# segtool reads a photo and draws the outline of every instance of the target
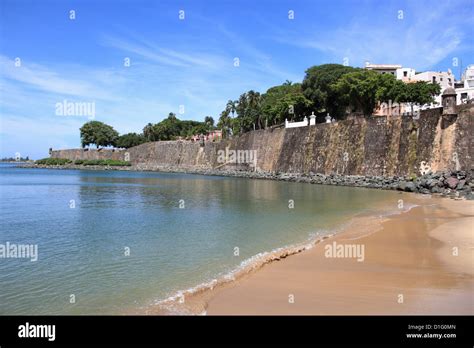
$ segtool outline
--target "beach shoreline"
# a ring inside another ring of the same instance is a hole
[[[437,199],[435,205],[422,205],[400,215],[393,215],[381,223],[382,228],[369,235],[362,230],[355,229],[343,232],[313,249],[290,258],[281,263],[270,264],[264,269],[232,287],[215,294],[206,301],[206,314],[314,314],[318,315],[415,314],[474,314],[473,288],[474,280],[472,272],[474,251],[472,217],[474,213],[474,203],[466,201],[451,201]],[[365,246],[366,253],[364,263],[348,258],[324,258],[323,248],[330,243],[352,243],[355,241]],[[457,231],[449,230],[452,223],[456,223]],[[457,249],[457,255],[452,254],[454,245]],[[293,304],[288,298],[293,294]],[[446,231],[450,231],[450,236],[446,236]]]
[[[417,206],[403,213],[386,216],[365,216],[357,219],[342,231],[316,241],[313,246],[271,258],[254,269],[247,270],[228,281],[202,287],[168,300],[166,304],[162,302],[147,309],[145,314],[158,315],[183,314],[232,315],[385,315],[430,314],[445,315],[474,314],[474,300],[473,296],[474,280],[473,268],[474,246],[473,236],[474,202],[463,200],[449,200],[437,198],[420,198],[413,196]],[[363,260],[353,257],[327,257],[327,251],[336,245],[363,245],[365,252]],[[453,254],[454,246],[458,250]]]

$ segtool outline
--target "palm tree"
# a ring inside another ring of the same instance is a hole
[[[222,130],[223,139],[224,138],[226,138],[228,134],[227,135],[229,127],[230,129],[231,123],[231,119],[229,116],[229,112],[226,108],[221,114],[218,122],[217,127]]]
[[[150,123],[149,123],[144,127],[143,132],[143,134],[145,138],[149,141],[153,141],[154,140],[153,133],[153,125]]]
[[[236,109],[237,101],[229,100],[228,101],[226,105],[226,110],[232,113],[233,118],[236,111]]]
[[[214,118],[213,120],[212,116],[206,116],[204,120],[204,122],[209,129],[212,129],[214,125]]]
[[[249,113],[252,119],[252,122],[258,126],[258,130],[262,128],[261,113],[260,109],[261,101],[261,96],[259,92],[256,92],[252,90],[250,90],[247,94],[247,99],[248,103]]]

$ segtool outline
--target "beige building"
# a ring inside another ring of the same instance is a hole
[[[371,64],[367,62],[365,66],[366,70],[372,70],[379,73],[384,74],[391,74],[395,76],[397,75],[397,69],[401,69],[402,67],[401,65],[385,64]]]
[[[454,87],[455,78],[451,70],[449,68],[447,72],[442,72],[428,71],[419,73],[414,75],[413,78],[414,81],[422,81],[434,83],[438,83],[443,90],[449,87]]]

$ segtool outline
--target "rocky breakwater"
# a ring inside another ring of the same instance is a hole
[[[472,169],[469,171],[450,171],[429,173],[410,181],[401,181],[396,189],[411,192],[417,192],[425,194],[438,194],[458,196],[464,196],[473,200],[474,197],[472,192],[474,188],[474,184],[473,180],[474,174],[474,170]]]

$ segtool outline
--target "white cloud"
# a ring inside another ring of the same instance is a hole
[[[0,62],[2,78],[23,84],[25,88],[33,88],[40,91],[63,95],[67,95],[84,98],[88,98],[107,99],[111,100],[115,98],[105,90],[92,81],[94,78],[94,71],[82,69],[78,69],[78,67],[70,67],[61,73],[39,64],[23,61],[19,67],[15,67],[15,61],[0,54]]]
[[[463,14],[457,14],[456,6],[451,3],[440,3],[434,4],[410,2],[404,10],[404,19],[398,19],[395,7],[381,7],[387,11],[382,11],[378,16],[360,17],[356,15],[343,27],[329,28],[322,33],[315,30],[308,26],[307,34],[302,36],[300,32],[285,33],[272,37],[277,41],[290,45],[315,49],[324,53],[332,58],[334,62],[342,63],[344,58],[348,58],[351,66],[362,66],[367,61],[380,64],[385,63],[397,63],[418,69],[428,69],[450,56],[459,49],[465,36],[466,22]]]

